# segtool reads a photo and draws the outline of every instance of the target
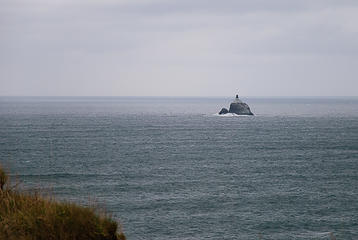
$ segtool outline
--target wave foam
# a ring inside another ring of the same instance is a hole
[[[233,113],[220,114],[216,113],[217,114],[213,114],[214,116],[225,117],[247,117],[251,115],[240,115]]]

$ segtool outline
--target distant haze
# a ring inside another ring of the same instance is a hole
[[[222,0],[63,0],[0,0],[0,95],[86,96],[233,96],[237,91],[244,96],[358,96],[358,0],[352,0]]]

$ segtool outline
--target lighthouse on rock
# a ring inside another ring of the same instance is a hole
[[[230,105],[230,107],[228,111],[226,108],[222,108],[220,112],[219,113],[220,115],[229,113],[239,115],[254,115],[251,111],[249,106],[245,103],[240,100],[238,94],[237,94],[234,100]]]

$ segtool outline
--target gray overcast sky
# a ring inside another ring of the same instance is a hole
[[[236,91],[245,96],[358,96],[358,0],[178,0],[0,0],[0,95],[113,96],[232,96]]]

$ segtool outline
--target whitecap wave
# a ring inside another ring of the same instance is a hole
[[[216,113],[212,115],[215,115],[213,116],[226,117],[248,117],[253,115],[239,115],[234,113],[230,113],[222,114]]]
[[[306,231],[308,232],[303,232],[300,234],[299,235],[303,237],[312,237],[322,239],[322,238],[327,239],[327,237],[331,237],[332,235],[334,238],[334,234],[331,232],[322,232]]]

